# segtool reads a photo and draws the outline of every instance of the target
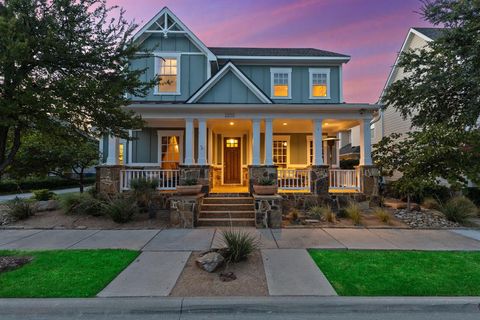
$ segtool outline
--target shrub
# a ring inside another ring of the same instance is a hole
[[[471,200],[478,206],[480,206],[480,188],[478,187],[468,187],[463,190],[464,195]]]
[[[37,190],[33,190],[32,192],[34,195],[34,199],[38,201],[47,201],[54,198],[55,194],[47,189],[41,189]]]
[[[64,212],[68,214],[69,213],[73,213],[73,208],[76,207],[81,200],[81,197],[85,197],[85,194],[75,193],[67,193],[69,194],[65,194],[60,197],[60,205]]]
[[[422,206],[428,209],[432,209],[439,210],[440,208],[440,203],[435,199],[431,197],[426,197],[423,201]]]
[[[323,219],[328,222],[332,223],[336,222],[336,218],[334,212],[333,212],[331,207],[329,206],[321,207],[323,206],[315,206],[310,208],[308,212],[311,216],[316,218],[319,219]]]
[[[152,180],[144,178],[141,178],[137,179],[132,179],[130,185],[132,190],[136,192],[140,192],[154,190],[158,187],[159,182],[156,179]]]
[[[189,178],[191,179],[186,179],[183,181],[183,185],[186,186],[191,186],[196,185],[198,184],[198,180],[194,178]]]
[[[120,197],[119,198],[115,198],[109,201],[103,205],[103,209],[106,214],[111,217],[114,222],[120,223],[124,223],[128,222],[132,220],[133,216],[139,212],[139,208],[135,201],[128,198]]]
[[[321,219],[323,216],[323,207],[317,205],[309,208],[308,213],[311,217],[313,217],[317,219]]]
[[[336,218],[346,218],[348,217],[348,213],[347,213],[346,209],[342,208],[343,209],[339,209],[339,211],[338,211],[336,216],[338,217]]]
[[[291,208],[289,211],[288,216],[288,218],[291,223],[295,223],[299,222],[300,211],[299,210],[295,208]]]
[[[72,187],[78,187],[78,182],[70,180],[51,176],[53,177],[43,177],[45,178],[32,177],[20,180],[5,179],[0,182],[0,193],[4,193],[25,192],[38,189],[58,189]],[[88,176],[90,177],[85,177],[84,182],[86,184],[92,184],[96,182],[95,176]]]
[[[235,263],[247,259],[250,254],[255,250],[259,248],[259,246],[257,238],[251,234],[245,231],[231,229],[233,230],[224,231],[222,232],[223,242],[226,248],[225,251],[225,258],[227,262],[231,262]]]
[[[446,204],[442,205],[440,209],[448,220],[455,222],[462,223],[466,222],[468,219],[477,216],[478,210],[474,203],[469,199],[463,196],[459,196],[453,198],[446,202]]]
[[[391,217],[388,211],[383,208],[378,207],[374,209],[374,214],[381,222],[386,224],[390,224],[391,220]]]
[[[323,216],[326,221],[331,223],[335,223],[336,221],[336,216],[334,212],[333,212],[331,207],[330,206],[326,206],[325,208],[324,206]]]
[[[345,209],[347,216],[352,220],[355,225],[359,225],[361,222],[361,212],[360,208],[356,202],[351,201],[347,207]]]
[[[258,184],[258,185],[267,186],[271,186],[276,184],[276,181],[272,179],[268,178],[264,178],[266,177],[259,179]]]
[[[28,218],[34,215],[34,211],[29,202],[23,199],[16,197],[16,198],[8,202],[7,203],[8,213],[12,216],[19,220],[23,220]]]

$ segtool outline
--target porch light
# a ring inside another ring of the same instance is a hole
[[[288,124],[285,122],[284,121],[283,126],[286,126]]]
[[[228,123],[232,126],[234,125],[234,122],[232,122]]]
[[[287,142],[285,140],[283,143],[283,146],[287,147],[285,146],[287,146]]]

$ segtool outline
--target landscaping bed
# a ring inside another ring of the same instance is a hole
[[[248,259],[237,263],[228,264],[221,267],[214,272],[209,273],[199,268],[196,264],[196,259],[200,257],[201,252],[193,252],[190,257],[183,271],[170,295],[179,297],[184,296],[268,296],[268,291],[264,269],[260,251],[256,250],[250,255]],[[236,279],[232,281],[222,281],[219,274],[231,272],[235,275]]]
[[[0,251],[0,257],[4,257],[4,261],[9,261],[11,267],[0,273],[0,298],[43,298],[66,297],[93,297],[99,292],[138,256],[139,252],[127,250],[58,250],[52,251],[23,252],[19,251]]]
[[[350,250],[346,251],[328,250],[320,250],[310,249],[309,253],[317,265],[325,275],[339,295],[346,296],[480,296],[480,252],[475,252],[389,251]]]

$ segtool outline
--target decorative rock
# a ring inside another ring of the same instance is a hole
[[[305,219],[305,223],[309,224],[313,224],[320,223],[320,220],[316,219]]]
[[[38,212],[49,211],[57,210],[59,207],[58,201],[54,200],[49,200],[47,201],[37,201],[34,205],[33,207],[34,211]]]
[[[408,211],[404,209],[399,210],[395,211],[395,217],[403,221],[412,228],[431,228],[435,229],[442,228],[453,228],[461,226],[458,223],[452,222],[446,219],[442,213],[434,210],[429,210],[421,212],[419,211]]]
[[[223,256],[216,252],[210,252],[196,259],[196,262],[197,266],[206,271],[210,273],[214,272],[219,266],[223,264],[225,260]]]
[[[225,273],[220,273],[219,277],[222,282],[229,282],[237,279],[236,275],[232,272],[229,272]]]
[[[15,222],[15,219],[11,215],[6,212],[1,212],[0,210],[0,226],[4,226],[9,224]]]

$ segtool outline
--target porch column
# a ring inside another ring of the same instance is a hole
[[[323,165],[322,151],[323,143],[322,138],[323,140],[322,131],[322,119],[314,119],[313,122],[313,133],[314,155],[314,160],[313,158],[314,163],[313,164],[318,166],[319,165]]]
[[[360,127],[360,160],[359,164],[364,166],[368,165],[372,165],[371,150],[371,134],[370,127],[371,117],[361,120]]]
[[[273,163],[273,129],[272,122],[273,124],[273,119],[265,119],[265,165],[269,166],[274,164]]]
[[[206,165],[207,163],[207,143],[206,145],[207,139],[206,140],[207,135],[207,130],[206,119],[198,119],[198,164],[201,165]]]
[[[109,136],[108,139],[108,155],[106,163],[108,165],[114,165],[118,164],[118,138],[114,136]]]
[[[253,131],[252,140],[253,153],[252,164],[255,165],[260,165],[260,124],[261,120],[259,119],[253,119],[252,122]]]
[[[193,160],[194,152],[194,127],[193,118],[189,118],[185,119],[185,157],[184,164],[187,165],[193,165],[194,163],[194,158]]]

